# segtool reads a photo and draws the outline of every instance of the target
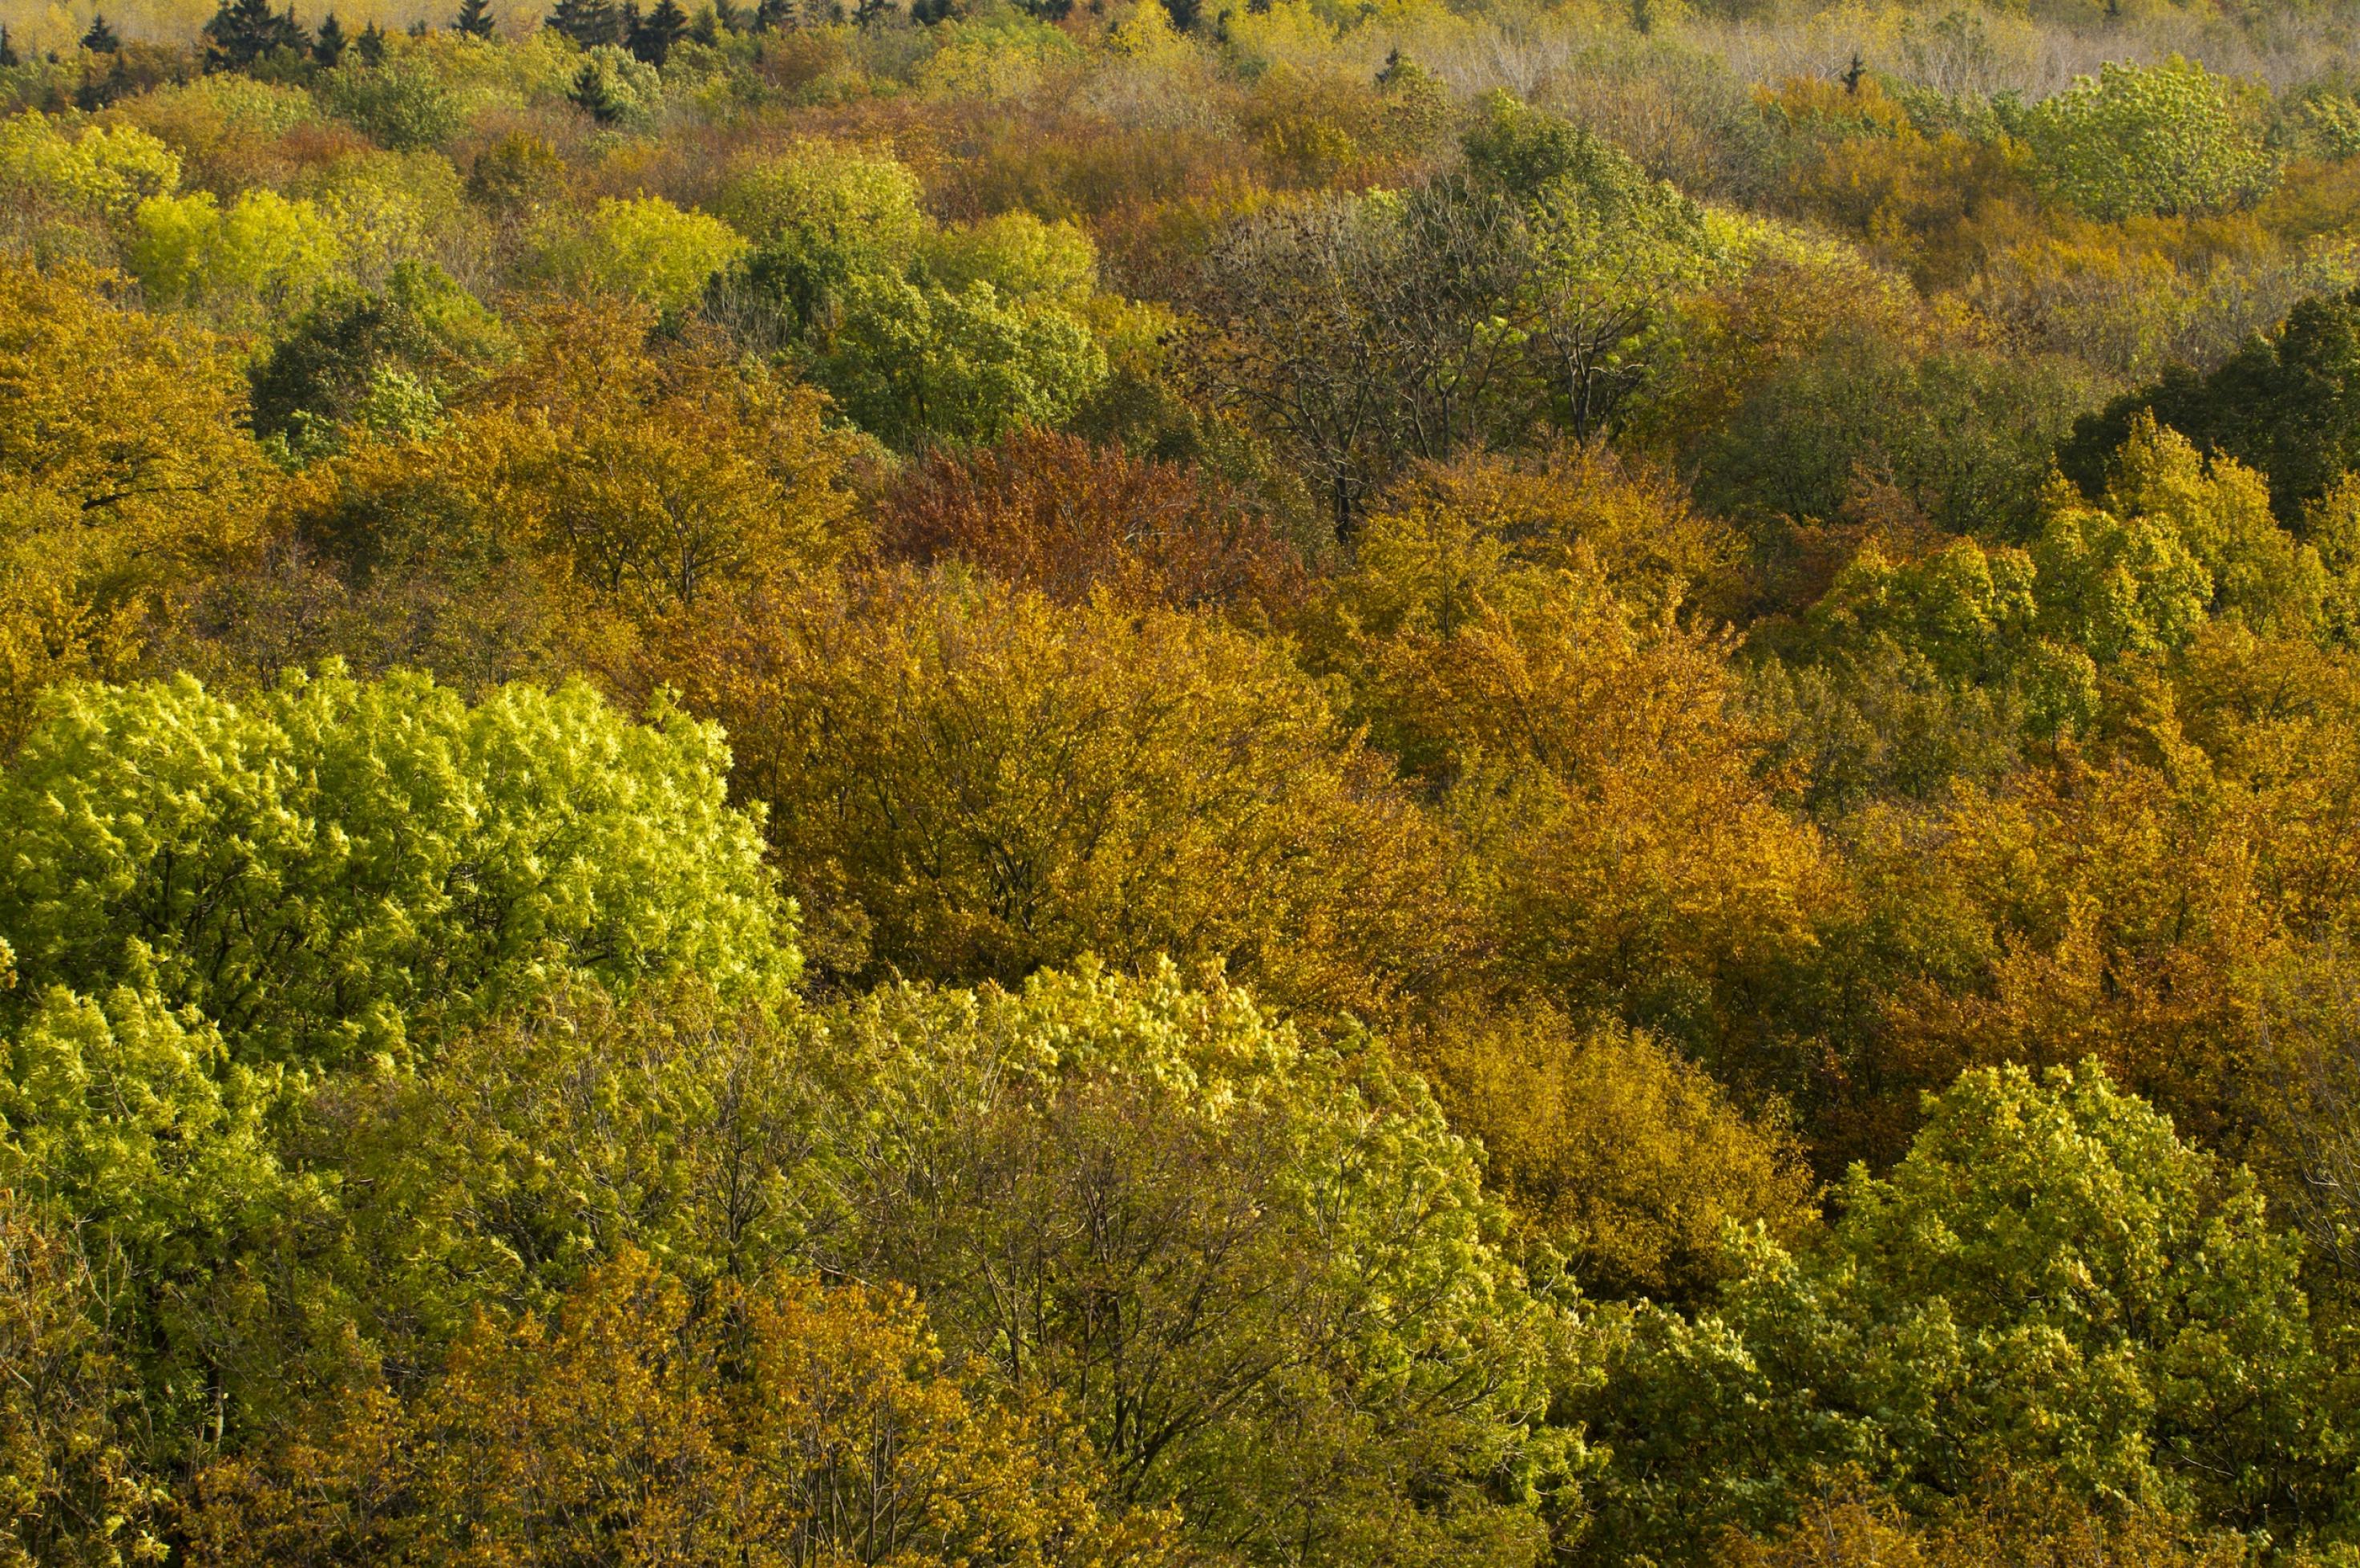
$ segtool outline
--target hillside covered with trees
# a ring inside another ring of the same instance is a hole
[[[2340,0],[587,0],[457,8],[16,0],[0,32],[0,1568],[2353,1568],[2360,1560],[2360,11]]]

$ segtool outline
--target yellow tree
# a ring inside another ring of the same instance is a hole
[[[692,707],[720,721],[731,735],[739,795],[766,804],[772,853],[808,912],[809,953],[845,981],[889,975],[1008,983],[1088,951],[1130,970],[1168,953],[1190,965],[1216,960],[1284,1006],[1383,1015],[1437,979],[1456,957],[1457,926],[1437,839],[1379,757],[1356,743],[1287,652],[1211,618],[1100,598],[1073,608],[950,570],[924,577],[903,569],[765,597],[713,626],[666,666]]]
[[[82,268],[43,274],[19,265],[0,265],[0,756],[12,749],[30,721],[32,701],[44,685],[67,678],[122,675],[176,622],[191,594],[250,528],[262,472],[258,455],[240,428],[246,391],[233,357],[214,339],[127,308],[118,298],[119,280]]]
[[[203,1476],[187,1519],[191,1562],[213,1566],[429,1562],[456,1564],[702,1564],[774,1568],[821,1563],[918,1568],[988,1562],[1013,1568],[1144,1568],[1169,1557],[1163,1516],[1102,1512],[1097,1465],[1050,1408],[1021,1413],[972,1399],[950,1376],[914,1302],[905,1292],[783,1278],[698,1301],[641,1254],[628,1251],[589,1275],[554,1317],[478,1318],[433,1379],[406,1398],[380,1386],[355,1389],[256,1459],[220,1464]]]
[[[1738,1059],[1768,1026],[1767,988],[1779,967],[1809,951],[1815,911],[1833,890],[1817,835],[1781,809],[1765,779],[1768,735],[1741,712],[1725,637],[1677,618],[1675,600],[1652,610],[1624,604],[1603,579],[1590,545],[1561,529],[1515,536],[1479,513],[1415,503],[1370,519],[1355,571],[1343,580],[1317,637],[1320,655],[1345,678],[1357,715],[1429,790],[1458,831],[1466,891],[1483,909],[1488,982],[1505,994],[1546,997],[1572,1010],[1604,1009],[1670,1032],[1732,1073],[1751,1070]]]

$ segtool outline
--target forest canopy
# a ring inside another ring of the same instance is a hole
[[[793,1568],[2336,1568],[2360,1552],[2360,10],[2342,0],[0,0],[0,1564]]]

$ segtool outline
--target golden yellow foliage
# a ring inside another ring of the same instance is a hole
[[[0,263],[0,757],[22,738],[39,689],[58,680],[126,675],[158,635],[169,632],[190,597],[251,528],[262,464],[238,424],[246,392],[225,347],[202,332],[129,309],[119,300],[120,280],[79,267],[43,274],[17,264]]]
[[[666,670],[695,710],[722,721],[732,738],[740,796],[767,805],[773,855],[808,913],[809,951],[847,980],[887,975],[1009,983],[1089,951],[1127,970],[1167,953],[1190,966],[1216,960],[1277,1005],[1383,1016],[1437,977],[1458,952],[1437,837],[1390,780],[1384,762],[1355,743],[1284,650],[1205,616],[1096,599],[1074,609],[967,575],[898,571],[763,597],[678,651]]]
[[[705,600],[817,568],[847,552],[857,538],[846,471],[856,448],[823,425],[820,397],[762,370],[744,372],[712,344],[651,347],[648,315],[628,310],[556,307],[531,323],[532,349],[434,430],[411,438],[359,436],[345,454],[314,464],[282,489],[274,545],[215,598],[214,656],[253,674],[338,653],[364,671],[421,665],[469,689],[520,678],[552,681],[586,667],[616,691],[638,700],[665,677],[640,651],[645,637],[705,608]]]
[[[1421,1053],[1456,1127],[1485,1146],[1488,1177],[1528,1230],[1563,1251],[1584,1290],[1590,1295],[1684,1301],[1702,1299],[1725,1273],[1722,1242],[1725,1226],[1765,1222],[1777,1236],[1796,1237],[1813,1213],[1809,1178],[1792,1132],[1776,1121],[1748,1118],[1707,1073],[1644,1033],[1611,1022],[1583,1028],[1544,1007],[1496,1018],[1452,1019],[1428,1036]]]
[[[1465,846],[1468,892],[1484,909],[1491,983],[1508,993],[1546,996],[1575,1009],[1607,1007],[1715,1053],[1741,1050],[1763,1024],[1749,999],[1765,972],[1808,949],[1815,909],[1832,890],[1818,836],[1778,806],[1765,778],[1767,735],[1740,711],[1726,637],[1677,618],[1676,603],[1651,611],[1624,604],[1607,585],[1579,539],[1506,538],[1483,519],[1442,507],[1417,506],[1371,519],[1355,571],[1339,583],[1320,651],[1339,669],[1374,736],[1430,786]],[[1733,1058],[1708,1056],[1717,1071],[1741,1072]]]
[[[1158,1515],[1109,1516],[1098,1508],[1096,1464],[1050,1410],[1021,1414],[973,1402],[948,1375],[914,1301],[903,1291],[783,1279],[697,1302],[640,1254],[627,1251],[590,1275],[554,1322],[529,1314],[511,1325],[481,1316],[434,1380],[408,1399],[377,1387],[345,1396],[311,1430],[290,1433],[264,1460],[222,1464],[204,1475],[190,1524],[192,1563],[220,1566],[391,1560],[475,1564],[731,1563],[748,1568],[822,1563],[915,1568],[984,1561],[1022,1568],[1157,1563],[1168,1556],[1166,1522]]]

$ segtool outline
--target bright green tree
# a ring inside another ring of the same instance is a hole
[[[659,196],[628,200],[602,199],[584,223],[553,244],[542,265],[552,277],[574,289],[622,295],[668,313],[693,304],[711,279],[747,249],[746,242],[721,221],[700,212],[684,212]]]
[[[981,278],[956,289],[880,274],[858,274],[844,289],[842,324],[814,367],[814,376],[863,428],[899,448],[914,448],[935,439],[965,443],[989,441],[1021,425],[1060,425],[1109,376],[1106,351],[1079,317],[1059,303],[1007,296]]]
[[[15,948],[27,996],[59,984],[89,996],[134,982],[213,1021],[238,1062],[321,1062],[408,1050],[420,1037],[531,996],[571,970],[625,985],[643,976],[694,968],[735,995],[785,986],[795,975],[790,916],[770,889],[755,821],[725,804],[719,735],[673,713],[643,726],[624,721],[586,688],[504,688],[476,706],[416,675],[362,684],[333,670],[237,702],[181,677],[168,684],[67,688],[55,695],[0,785],[0,935]]]
[[[2012,1476],[2057,1486],[2070,1497],[2168,1505],[2237,1527],[2323,1523],[2341,1499],[2340,1454],[2321,1402],[2326,1364],[2314,1343],[2294,1236],[2273,1231],[2252,1178],[2178,1139],[2169,1121],[2090,1064],[2035,1077],[2021,1068],[1972,1070],[1937,1099],[1907,1159],[1885,1178],[1856,1166],[1836,1198],[1841,1217],[1821,1243],[1791,1251],[1757,1234],[1739,1238],[1742,1270],[1715,1310],[1690,1320],[1644,1308],[1626,1321],[1592,1434],[1613,1446],[1615,1471],[1603,1491],[1607,1536],[1622,1549],[1684,1556],[1726,1523],[1758,1529],[1791,1517],[1804,1495],[1846,1467],[1863,1471],[1919,1508]]]
[[[1531,1563],[1546,1558],[1548,1524],[1570,1525],[1576,1443],[1543,1426],[1561,1325],[1502,1248],[1501,1214],[1481,1191],[1475,1150],[1450,1131],[1427,1091],[1363,1037],[1330,1051],[1268,1018],[1237,988],[1190,988],[1172,968],[1135,981],[1088,966],[1034,978],[1019,996],[890,988],[847,1007],[827,1024],[832,1051],[869,1109],[833,1153],[845,1221],[816,1247],[830,1267],[912,1284],[954,1352],[975,1357],[1029,1401],[1057,1399],[1092,1437],[1125,1503],[1176,1506],[1195,1542],[1246,1563]]]
[[[209,192],[149,197],[133,213],[134,235],[126,252],[127,263],[155,305],[195,304],[235,316],[281,310],[299,305],[334,277],[343,259],[343,246],[324,215],[308,200],[290,201],[268,189],[247,190],[224,207]]]
[[[2147,67],[2109,60],[2095,78],[2079,77],[2070,87],[2022,112],[2016,128],[2033,149],[2048,188],[2058,199],[2093,217],[2112,221],[2142,214],[2195,215],[2254,198],[2269,189],[2278,177],[2277,160],[2266,144],[2267,92],[2218,75],[2178,55]]]

